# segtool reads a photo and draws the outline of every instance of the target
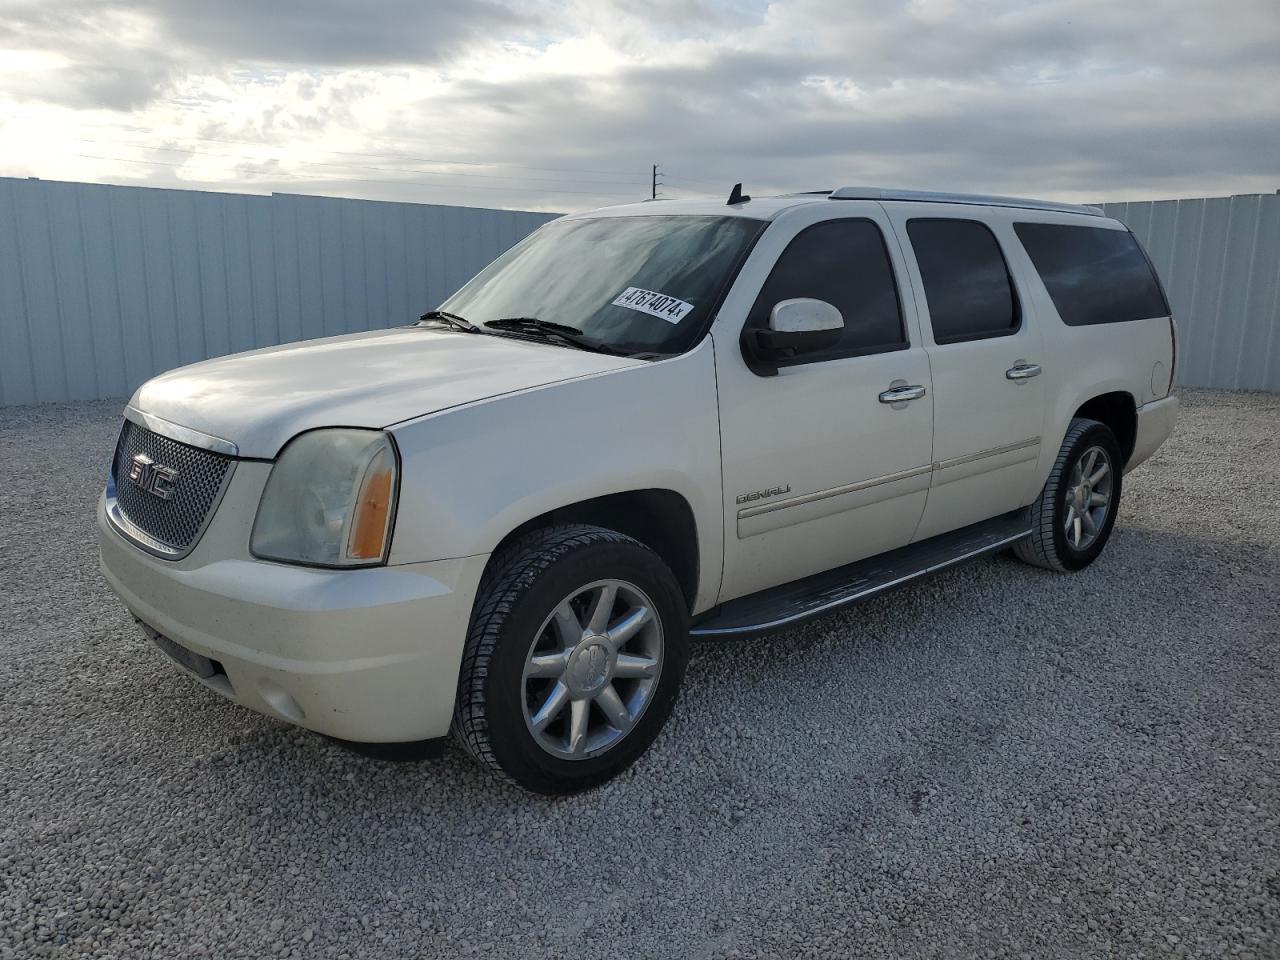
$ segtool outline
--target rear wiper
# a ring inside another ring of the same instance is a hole
[[[546,340],[552,340],[585,350],[616,355],[627,355],[623,352],[601,341],[586,335],[579,329],[571,326],[531,317],[510,317],[488,321],[485,326],[496,330],[507,331]]]
[[[481,332],[479,327],[459,315],[439,310],[432,310],[420,316],[418,324],[434,321],[440,322],[455,329],[470,333],[477,333]]]

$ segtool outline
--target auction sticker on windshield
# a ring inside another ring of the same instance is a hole
[[[656,292],[634,287],[629,287],[614,300],[611,304],[655,316],[674,324],[680,322],[693,308],[693,304]]]

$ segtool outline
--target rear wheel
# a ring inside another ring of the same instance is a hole
[[[632,538],[599,527],[576,525],[535,531],[502,551],[489,566],[477,600],[462,665],[453,726],[454,735],[481,764],[528,789],[545,793],[569,793],[599,784],[625,769],[653,742],[671,711],[687,660],[688,624],[683,595],[671,572],[656,554]]]
[[[1101,552],[1109,538],[1115,522],[1122,484],[1120,447],[1115,435],[1106,425],[1094,420],[1078,418],[1072,420],[1053,468],[1040,496],[1030,507],[1033,534],[1015,544],[1014,552],[1021,559],[1031,564],[1059,571],[1075,571],[1088,566]]]

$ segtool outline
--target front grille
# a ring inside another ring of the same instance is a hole
[[[231,457],[178,442],[126,420],[117,445],[112,470],[118,509],[125,519],[142,533],[177,552],[183,552],[193,546],[218,498],[233,462]],[[172,495],[168,500],[158,496],[130,478],[130,470],[137,455],[143,455],[156,465],[175,471],[170,484]]]

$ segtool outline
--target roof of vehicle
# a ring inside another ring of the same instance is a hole
[[[847,186],[832,190],[753,198],[731,206],[721,197],[672,200],[651,200],[602,208],[572,215],[567,218],[610,216],[677,215],[705,215],[738,216],[762,220],[772,219],[785,210],[798,206],[844,200],[929,202],[1018,208],[1101,217],[1106,216],[1100,208],[1045,200],[1001,196],[859,186]]]
[[[760,220],[769,220],[785,210],[807,202],[826,199],[822,197],[807,196],[756,197],[731,207],[726,204],[725,197],[709,197],[690,199],[660,199],[606,207],[569,215],[566,219],[607,216],[682,215],[738,216]]]
[[[1102,217],[1105,213],[1098,207],[1043,200],[995,195],[972,194],[857,186],[846,186],[831,192],[829,199],[870,199],[874,200],[952,203],[988,206],[1009,207],[1088,215]]]

